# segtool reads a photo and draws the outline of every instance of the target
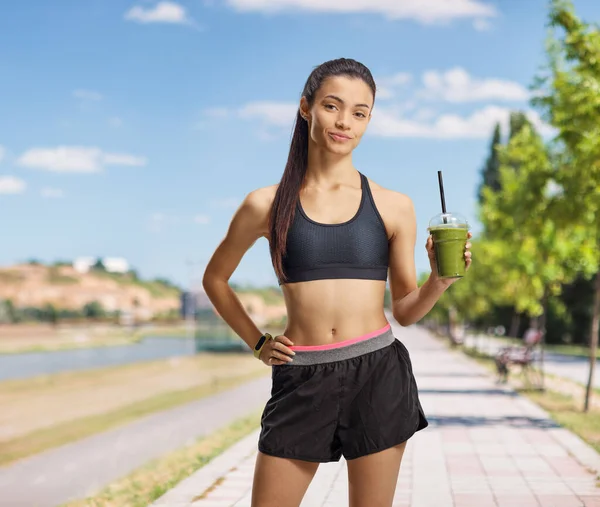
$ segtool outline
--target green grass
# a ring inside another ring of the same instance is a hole
[[[46,278],[49,283],[53,285],[69,285],[78,284],[79,280],[78,278],[66,275],[62,275],[59,271],[59,268],[55,266],[48,268]]]
[[[152,461],[123,478],[109,485],[96,495],[88,498],[67,503],[62,507],[146,507],[193,473],[204,466],[238,441],[259,427],[260,423],[260,412],[254,412],[248,416],[240,419],[206,437],[199,439],[193,444]],[[201,497],[204,492],[199,490],[196,496]]]
[[[579,436],[590,445],[598,452],[600,452],[600,412],[596,409],[592,409],[586,413],[582,411],[581,404],[576,404],[575,400],[570,396],[550,390],[542,392],[531,392],[525,393],[527,397],[539,405],[549,413],[556,422]]]
[[[265,375],[264,371],[258,371],[235,376],[234,374],[224,380],[217,380],[212,383],[182,390],[163,393],[107,413],[90,416],[74,420],[36,431],[8,441],[0,441],[0,467],[22,458],[36,454],[45,450],[69,443],[89,436],[133,421],[143,416],[172,408],[230,389],[247,381]]]

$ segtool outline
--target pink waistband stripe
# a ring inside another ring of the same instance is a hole
[[[345,347],[347,346],[373,338],[382,334],[389,330],[391,327],[389,323],[387,325],[380,329],[358,337],[341,341],[341,342],[329,344],[322,345],[308,346],[290,346],[289,348],[294,351],[318,351],[334,349]]]

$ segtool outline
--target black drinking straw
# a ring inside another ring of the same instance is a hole
[[[442,175],[442,170],[438,171],[438,177],[440,193],[443,216],[443,219],[444,223],[447,223],[446,211],[446,207],[444,191]]]

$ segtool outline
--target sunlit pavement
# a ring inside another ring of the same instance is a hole
[[[404,342],[410,352],[423,406],[430,423],[429,427],[417,433],[408,443],[397,484],[394,506],[430,507],[543,506],[600,506],[600,489],[596,489],[596,473],[600,471],[600,455],[572,433],[556,425],[545,412],[507,387],[498,387],[486,370],[459,352],[451,351],[420,327],[401,328],[394,325],[395,335]],[[153,503],[154,507],[249,507],[258,433],[254,432]],[[343,458],[340,462],[321,465],[302,503],[302,507],[342,507],[348,505],[348,489],[346,463]]]

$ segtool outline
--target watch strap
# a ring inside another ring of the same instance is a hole
[[[260,358],[260,354],[262,349],[267,342],[268,341],[273,339],[272,335],[268,333],[264,333],[259,339],[253,349],[253,353],[256,358]]]

